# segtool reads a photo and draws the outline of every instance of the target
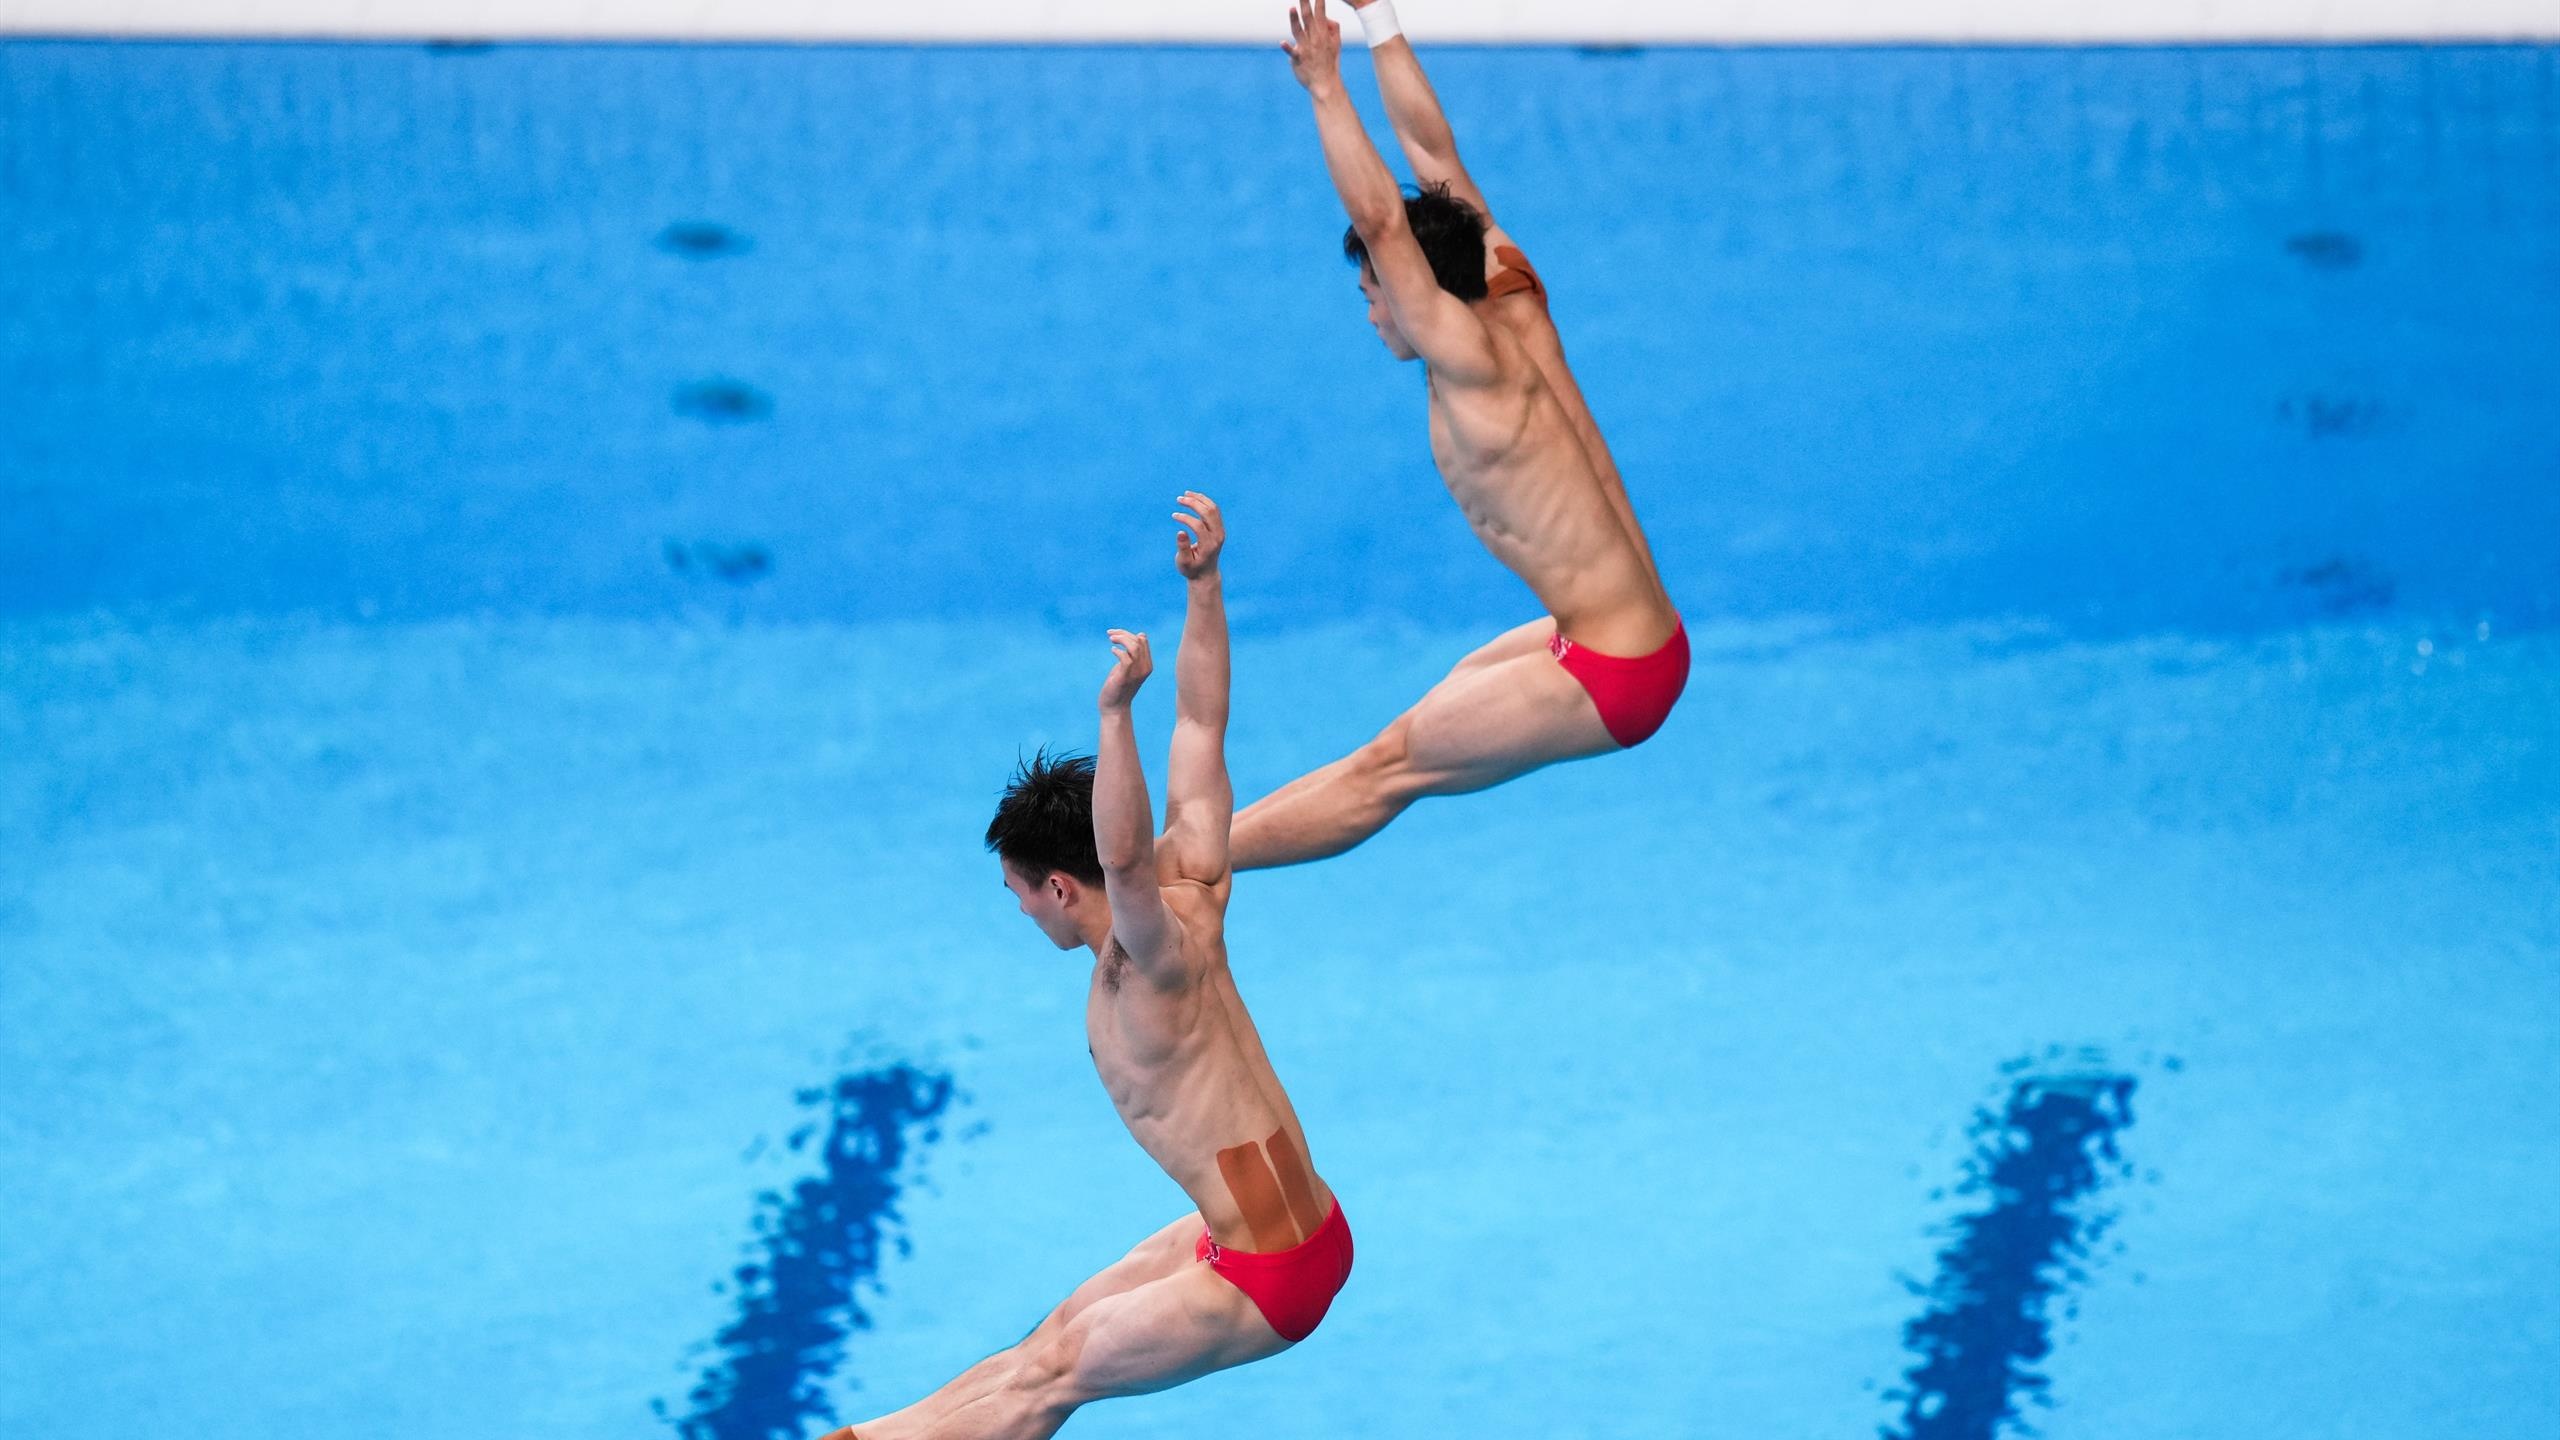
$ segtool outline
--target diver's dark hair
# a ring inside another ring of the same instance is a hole
[[[1442,288],[1465,302],[1483,299],[1489,293],[1484,254],[1485,218],[1472,205],[1454,196],[1445,181],[1416,189],[1406,187],[1404,205],[1408,224]],[[1369,264],[1368,247],[1354,226],[1344,232],[1344,256],[1357,267]]]
[[[1036,879],[1056,870],[1093,885],[1104,879],[1093,832],[1092,802],[1096,762],[1091,757],[1073,754],[1053,755],[1044,748],[1018,765],[985,835],[986,847]]]

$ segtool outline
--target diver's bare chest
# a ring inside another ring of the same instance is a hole
[[[1133,994],[1126,988],[1112,991],[1098,977],[1087,1010],[1088,1053],[1105,1088],[1123,1107],[1158,1083],[1180,1047],[1181,1038],[1175,1020],[1153,996]]]
[[[1524,488],[1532,488],[1536,448],[1523,445],[1528,437],[1520,430],[1504,431],[1499,444],[1478,444],[1440,423],[1436,411],[1431,438],[1434,461],[1447,491],[1473,527],[1487,538],[1509,538],[1517,527]]]
[[[1125,1036],[1112,1033],[1102,1021],[1089,1027],[1089,1052],[1098,1080],[1124,1120],[1133,1124],[1154,1117],[1164,1110],[1179,1087],[1169,1053],[1157,1059],[1138,1053]]]
[[[1517,540],[1521,527],[1518,516],[1519,499],[1514,493],[1510,468],[1497,463],[1467,464],[1435,447],[1435,454],[1446,490],[1473,531],[1488,544],[1504,544]]]

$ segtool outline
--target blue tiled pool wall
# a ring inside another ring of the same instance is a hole
[[[0,439],[0,609],[425,616],[480,612],[1093,621],[1153,577],[1157,556],[1121,539],[1180,484],[1224,492],[1261,567],[1236,598],[1247,627],[1398,615],[1477,625],[1514,618],[1525,597],[1450,518],[1421,444],[1416,372],[1396,369],[1364,328],[1302,101],[1275,51],[13,44],[0,46],[0,375],[11,409]],[[1854,628],[2004,615],[2091,633],[2246,629],[2399,610],[2540,624],[2560,573],[2560,349],[2560,61],[2549,47],[2305,49],[1431,50],[1428,61],[1489,196],[1554,280],[1558,320],[1684,603],[1709,616],[1812,616]]]

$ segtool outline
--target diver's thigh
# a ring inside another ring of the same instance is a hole
[[[1070,1331],[1075,1358],[1072,1383],[1077,1402],[1163,1390],[1215,1371],[1265,1358],[1289,1347],[1247,1298],[1206,1264],[1195,1264],[1176,1274],[1100,1302],[1084,1314]]]
[[[1552,617],[1541,616],[1504,632],[1472,651],[1455,665],[1447,678],[1455,679],[1521,656],[1546,651],[1556,633],[1556,624]]]
[[[1406,764],[1428,793],[1451,794],[1485,788],[1551,764],[1618,749],[1583,686],[1541,649],[1441,683],[1413,710],[1406,738]]]
[[[1041,1329],[1067,1324],[1100,1300],[1124,1293],[1163,1278],[1194,1262],[1196,1241],[1204,1228],[1202,1218],[1195,1212],[1174,1221],[1132,1248],[1125,1256],[1087,1279],[1043,1321]]]

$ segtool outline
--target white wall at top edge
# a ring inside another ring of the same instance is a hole
[[[1272,44],[1282,34],[1283,0],[647,0],[0,0],[0,34],[248,35],[988,41],[1165,41]],[[2560,0],[1399,0],[1407,31],[1424,40],[1737,43],[1809,41],[2068,42],[2560,38]]]

